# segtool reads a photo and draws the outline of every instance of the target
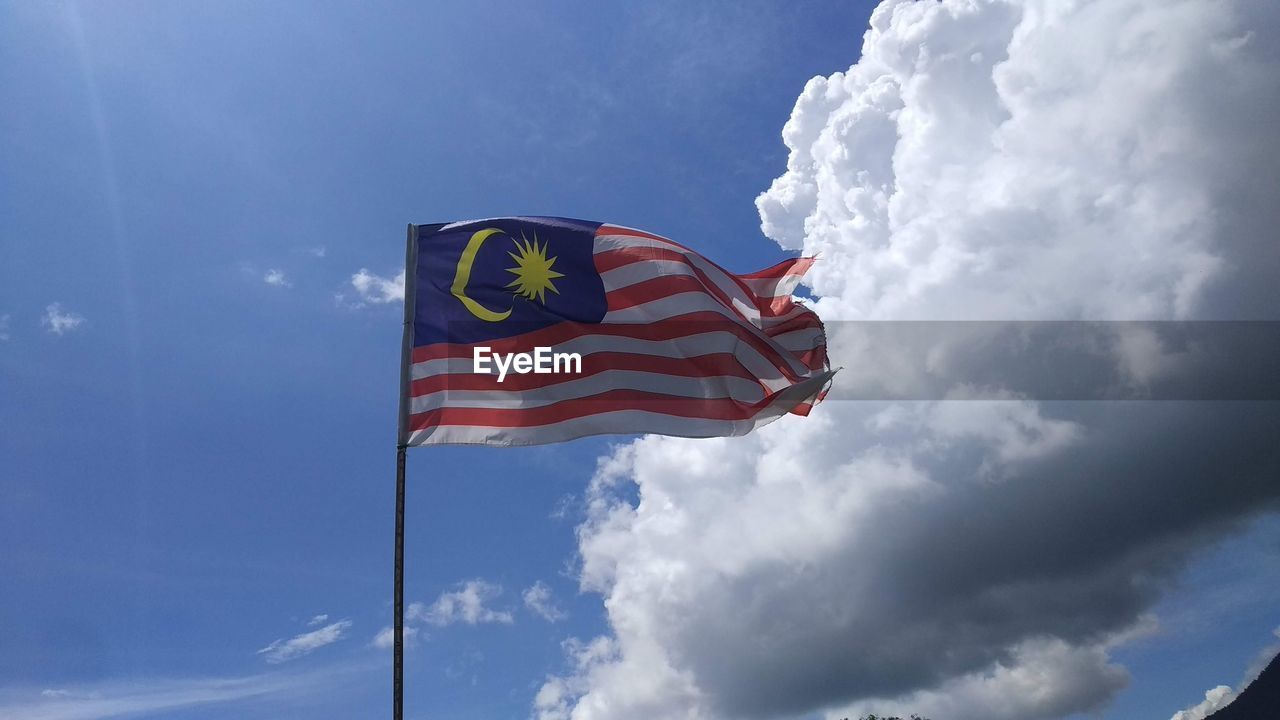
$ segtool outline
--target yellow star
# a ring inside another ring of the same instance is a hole
[[[528,241],[522,234],[523,246],[520,240],[513,240],[519,254],[508,252],[518,266],[506,270],[516,275],[516,279],[507,285],[518,295],[545,304],[545,292],[549,290],[554,293],[559,294],[552,281],[565,275],[551,269],[557,257],[546,258],[547,246],[539,244],[535,234],[533,241]]]

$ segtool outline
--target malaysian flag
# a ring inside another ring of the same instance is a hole
[[[676,242],[640,230],[580,220],[540,218],[504,218],[410,227],[406,280],[405,332],[399,443],[402,447],[431,444],[535,445],[606,433],[652,433],[692,437],[741,435],[788,412],[806,415],[830,381],[823,326],[816,314],[790,297],[812,259],[792,259],[760,272],[737,276]]]

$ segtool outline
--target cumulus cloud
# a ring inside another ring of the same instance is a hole
[[[486,604],[502,595],[501,586],[478,579],[458,583],[457,590],[442,593],[432,604],[412,603],[406,610],[406,619],[412,621],[421,621],[431,625],[444,626],[460,622],[471,625],[490,623],[510,624],[514,621],[510,611],[492,609]]]
[[[526,607],[540,617],[553,623],[567,618],[567,614],[556,605],[552,597],[552,592],[549,586],[539,580],[532,586],[523,591],[522,598]]]
[[[1151,608],[1194,551],[1280,504],[1280,451],[1270,441],[1278,412],[1267,403],[1047,403],[994,387],[976,395],[957,380],[942,403],[826,403],[807,419],[788,419],[744,438],[703,440],[645,437],[602,457],[586,498],[587,519],[579,530],[580,584],[604,597],[610,634],[565,646],[568,670],[546,680],[533,703],[540,719],[753,718],[923,712],[955,720],[1037,720],[1099,710],[1128,680],[1110,650],[1149,625]],[[790,153],[786,170],[758,200],[763,230],[784,247],[821,257],[810,278],[817,308],[827,320],[1072,320],[1277,318],[1273,284],[1280,260],[1271,240],[1280,217],[1280,189],[1272,181],[1280,143],[1266,121],[1280,110],[1280,5],[1236,0],[1068,2],[1055,0],[886,0],[873,14],[860,61],[846,72],[809,81],[782,134]],[[837,385],[864,378],[892,387],[905,366],[887,355],[868,367],[857,341],[832,337],[832,362],[858,371],[837,376]],[[1164,373],[1156,347],[1137,338],[1117,344],[1116,369],[1139,381]],[[945,347],[928,370],[946,381]]]
[[[290,282],[283,271],[276,269],[268,269],[263,276],[263,282],[274,287],[289,288],[293,287],[292,282]]]
[[[787,170],[757,202],[765,232],[785,246],[823,255],[810,277],[821,308],[845,318],[902,319],[1106,319],[1181,318],[1207,313],[1217,305],[1236,314],[1256,314],[1266,272],[1241,263],[1247,258],[1274,270],[1278,261],[1259,239],[1270,214],[1258,211],[1258,174],[1275,155],[1274,143],[1265,141],[1259,158],[1249,158],[1277,104],[1272,54],[1265,46],[1269,11],[1241,3],[1183,0],[1154,6],[1134,1],[1089,3],[996,1],[971,3],[884,2],[874,13],[861,61],[847,72],[809,81],[783,133],[791,152]],[[1101,33],[1090,43],[1070,42],[1073,29]],[[1223,117],[1224,104],[1246,109],[1242,117]]]
[[[60,336],[77,329],[84,324],[85,318],[75,313],[63,310],[60,303],[55,302],[47,306],[45,314],[41,317],[41,324],[51,333]]]
[[[268,663],[277,664],[289,661],[309,654],[322,647],[336,642],[342,639],[352,624],[348,619],[322,626],[316,630],[300,634],[288,639],[278,639],[257,651]]]
[[[390,278],[377,275],[363,268],[352,276],[351,283],[361,301],[365,303],[381,304],[397,302],[402,302],[404,298],[405,273],[402,271]]]
[[[1170,720],[1202,720],[1218,710],[1224,708],[1235,699],[1235,692],[1229,686],[1220,685],[1207,691],[1203,701],[1193,706],[1174,714]]]

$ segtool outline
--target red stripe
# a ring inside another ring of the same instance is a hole
[[[568,321],[522,334],[475,343],[435,343],[414,347],[412,361],[416,363],[448,357],[472,358],[472,348],[482,344],[498,352],[527,352],[536,347],[553,347],[569,340],[584,336],[596,335],[622,337],[654,341],[667,341],[682,337],[710,332],[731,332],[743,338],[757,337],[750,329],[719,312],[704,310],[671,317],[650,323],[577,323]],[[764,332],[769,335],[810,327],[822,328],[821,322],[813,312],[805,312],[782,323]]]
[[[638,262],[655,261],[676,261],[690,264],[689,258],[683,253],[673,249],[641,246],[633,246],[608,250],[595,253],[593,257],[596,270],[601,273]]]
[[[804,365],[812,371],[817,372],[825,370],[827,362],[826,351],[825,345],[820,347],[804,351],[800,353],[796,356]]]
[[[690,292],[708,294],[711,289],[697,278],[685,275],[670,275],[648,279],[607,293],[608,311],[616,311],[632,307],[670,296]],[[741,315],[733,305],[723,297],[715,298],[723,305]],[[743,321],[750,321],[743,317]]]
[[[683,263],[693,271],[696,276],[704,282],[706,291],[711,293],[723,304],[731,306],[728,295],[686,254],[670,249],[637,246],[604,251],[594,255],[596,270],[601,273],[635,263],[654,261],[667,261]],[[735,283],[748,299],[755,305],[762,316],[771,317],[785,314],[796,306],[788,294],[778,297],[770,295],[761,295],[735,277],[715,266],[725,273],[726,278]],[[795,259],[786,262],[794,264]]]
[[[641,281],[606,293],[608,311],[622,310],[683,293],[695,293],[710,294],[723,306],[743,321],[757,327],[754,321],[741,312],[718,287],[709,285],[707,281],[685,275],[667,275]],[[798,307],[788,296],[772,298],[752,295],[761,318],[776,318],[785,316]],[[786,331],[777,329],[788,325],[805,316],[801,315],[761,329],[768,335],[772,336]]]
[[[618,352],[599,352],[582,356],[582,373],[547,375],[523,374],[508,374],[503,382],[497,382],[497,375],[466,373],[441,373],[411,381],[410,397],[417,397],[445,390],[476,390],[517,391],[532,390],[595,375],[610,370],[639,371],[671,376],[702,378],[730,376],[758,382],[759,378],[743,366],[738,358],[731,353],[713,353],[690,357],[670,357]]]
[[[767,308],[767,313],[762,309],[762,315],[783,315],[796,307],[796,304],[789,295],[783,295],[774,297],[769,300],[767,305],[762,305],[763,308]]]
[[[710,331],[732,331],[738,324],[719,313],[711,311],[699,311],[648,324],[630,323],[577,323],[568,321],[529,332],[479,343],[436,343],[415,347],[412,360],[416,363],[447,357],[472,357],[472,347],[482,344],[492,348],[494,352],[526,352],[535,347],[544,346],[553,347],[569,340],[584,336],[597,335],[624,337],[644,340],[663,341]]]
[[[621,389],[533,408],[521,409],[507,409],[447,407],[435,409],[411,416],[409,420],[410,432],[441,425],[508,427],[527,427],[545,425],[597,414],[626,410],[644,410],[670,416],[714,420],[746,420],[755,416],[776,398],[778,392],[754,404],[744,403],[727,398],[699,399],[632,390]]]
[[[765,315],[786,313],[793,305],[789,298],[781,301],[759,295],[743,282],[742,278],[732,273],[701,255],[671,240],[641,231],[613,226],[603,226],[597,230],[596,236],[611,235],[618,235],[642,238],[669,243],[684,250],[684,254],[663,249],[645,248],[635,248],[657,252],[670,253],[674,256],[660,259],[673,259],[686,263],[708,286],[708,290],[714,293],[721,302],[731,306],[726,299],[727,295],[691,259],[695,257],[719,271],[729,282],[735,284],[746,297],[752,299],[754,305]],[[784,265],[792,264],[801,259],[793,259],[752,275],[742,276],[753,278],[772,272]],[[627,264],[619,258],[612,258],[607,262],[616,263],[615,267]],[[612,255],[620,250],[598,252],[597,257]],[[635,261],[660,258],[652,257],[637,257]],[[604,272],[598,261],[597,268],[600,272]],[[619,249],[624,252],[629,249]]]
[[[660,251],[661,257],[654,257],[659,253],[651,253],[651,247],[608,251],[598,254],[596,258],[604,258],[608,270],[637,262],[662,259],[681,262],[691,269],[696,277],[685,275],[670,275],[654,278],[610,291],[607,295],[610,310],[622,309],[683,292],[700,292],[710,295],[745,321],[752,322],[737,307],[730,296],[687,256],[668,250]],[[794,307],[789,297],[777,298],[770,296],[760,296],[734,277],[726,272],[725,276],[738,287],[747,301],[754,305],[762,317],[774,317],[785,314]],[[663,281],[670,282],[670,289],[664,292],[660,289]],[[604,272],[598,260],[597,269]]]
[[[609,292],[610,309],[620,309],[638,304],[644,301],[637,301],[614,308],[614,294],[628,291],[638,286],[657,281],[683,279],[679,289],[663,293],[655,291],[649,299],[656,299],[681,292],[695,291],[709,294],[744,320],[750,322],[748,318],[734,306],[729,296],[710,279],[692,260],[688,255],[672,251],[664,251],[670,254],[670,258],[683,263],[692,270],[701,283],[699,284],[687,275],[674,275],[653,279]],[[759,303],[755,301],[757,296],[726,272],[711,263],[738,285],[739,289],[759,308]],[[620,249],[613,251],[607,251],[599,255],[612,256],[616,253],[627,253],[632,249]],[[636,261],[649,259],[644,252],[634,254]],[[636,248],[635,250],[646,250],[649,248]],[[644,297],[643,292],[638,297]]]
[[[783,353],[795,358],[797,354],[778,349],[738,322],[712,311],[700,311],[655,322],[642,324],[622,323],[587,324],[566,322],[520,335],[484,342],[496,353],[527,352],[536,347],[553,347],[578,337],[597,335],[624,337],[655,341],[666,341],[707,332],[731,332],[758,352],[787,378],[795,382],[804,378],[792,370]],[[449,357],[456,358],[472,358],[475,344],[457,343],[437,343],[415,348],[412,355],[414,363]],[[811,326],[822,327],[816,315],[806,312]]]

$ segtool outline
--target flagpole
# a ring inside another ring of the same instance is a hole
[[[393,720],[403,720],[403,566],[404,542],[405,474],[406,448],[400,446],[397,450],[397,471],[395,527],[394,596]]]
[[[393,720],[403,720],[403,643],[404,595],[404,537],[406,454],[408,443],[408,423],[409,411],[408,398],[412,355],[415,308],[415,290],[417,247],[416,239],[417,227],[411,223],[407,228],[405,278],[404,323],[402,338],[401,370],[398,423],[396,501],[395,515],[393,658]]]
[[[403,720],[403,582],[404,526],[405,492],[405,472],[406,450],[403,446],[397,449],[397,476],[395,522],[394,598],[393,720]]]

